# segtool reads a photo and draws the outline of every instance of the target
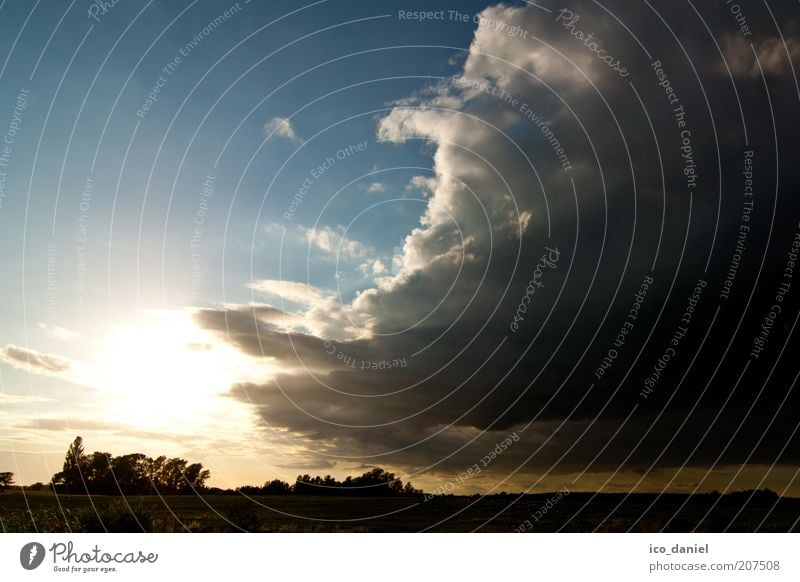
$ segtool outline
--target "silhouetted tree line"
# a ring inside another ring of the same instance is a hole
[[[263,487],[255,486],[242,486],[237,488],[236,491],[249,495],[287,495],[294,492],[294,487],[288,483],[277,479],[267,481]]]
[[[342,482],[329,475],[323,476],[298,475],[293,484],[276,479],[268,481],[262,486],[244,486],[231,490],[204,486],[211,474],[198,463],[189,464],[185,459],[160,456],[154,459],[140,453],[135,453],[116,457],[104,451],[85,455],[82,438],[78,435],[68,449],[62,471],[54,475],[50,484],[38,482],[31,485],[14,485],[14,473],[0,471],[0,490],[22,490],[37,491],[49,488],[59,493],[116,495],[123,494],[180,494],[201,491],[208,495],[235,495],[240,493],[251,495],[383,496],[419,496],[424,492],[414,488],[410,482],[404,483],[392,473],[379,468],[374,468],[357,477],[346,477]],[[693,499],[700,500],[706,497],[720,497],[724,502],[736,504],[773,505],[782,498],[776,492],[766,489],[735,491],[723,494],[718,491],[688,495]],[[609,494],[602,495],[626,497],[631,494]],[[503,496],[512,494],[501,492],[492,495]],[[535,497],[542,494],[527,494]],[[583,493],[593,496],[597,493]],[[444,496],[452,497],[452,493]]]
[[[415,489],[410,482],[405,484],[392,473],[379,468],[375,468],[357,477],[346,477],[343,481],[339,481],[330,475],[313,477],[307,474],[298,476],[294,484],[290,484],[276,479],[265,483],[264,487],[248,486],[241,487],[236,490],[249,495],[320,495],[343,496],[386,496],[421,495],[422,491]]]
[[[276,479],[267,482],[262,486],[242,486],[233,491],[204,487],[211,474],[199,463],[189,463],[185,459],[162,456],[152,458],[140,453],[115,456],[107,452],[84,453],[83,438],[78,435],[68,448],[62,470],[53,476],[50,486],[56,493],[115,495],[182,494],[200,490],[209,494],[286,495],[377,496],[408,496],[421,495],[423,491],[415,489],[410,482],[404,484],[395,474],[376,467],[356,477],[348,476],[341,482],[330,475],[323,476],[299,475],[293,484]],[[3,473],[0,488],[12,486],[14,476],[10,473]]]
[[[189,464],[185,459],[160,456],[154,459],[143,454],[136,453],[115,457],[109,452],[95,452],[89,455],[85,454],[82,439],[79,435],[68,448],[62,471],[52,477],[52,486],[55,492],[77,494],[179,494],[188,493],[204,488],[205,482],[211,474],[198,463]]]

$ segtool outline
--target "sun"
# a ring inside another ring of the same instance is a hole
[[[114,326],[99,351],[98,373],[105,407],[114,419],[139,428],[169,428],[176,432],[194,431],[208,426],[210,421],[229,418],[233,414],[241,414],[243,405],[225,395],[238,382],[263,382],[276,371],[267,364],[246,356],[212,334],[198,327],[188,311],[147,311],[134,323]]]

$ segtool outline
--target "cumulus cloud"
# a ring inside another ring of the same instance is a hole
[[[372,193],[381,193],[386,191],[386,187],[383,183],[377,182],[372,182],[367,188],[367,192]]]
[[[375,259],[375,260],[366,262],[361,264],[357,267],[359,271],[365,274],[371,274],[376,276],[381,275],[387,272],[387,269],[384,263],[381,259]]]
[[[59,326],[48,324],[43,322],[39,322],[38,327],[43,330],[46,334],[54,339],[65,341],[79,337],[78,333]]]
[[[297,282],[280,280],[261,280],[250,283],[248,287],[252,290],[264,295],[279,298],[294,303],[305,305],[313,305],[321,301],[326,297],[326,293],[320,289],[309,284]]]
[[[35,350],[8,344],[0,352],[0,360],[8,365],[20,369],[35,373],[57,376],[64,376],[69,374],[74,371],[73,361],[57,355],[44,353]]]
[[[264,124],[264,130],[267,137],[281,137],[286,139],[293,143],[298,144],[303,143],[303,140],[296,133],[290,119],[283,117],[274,117]]]
[[[329,226],[324,226],[319,228],[305,229],[305,237],[309,245],[326,253],[337,255],[344,258],[362,258],[370,252],[369,248],[359,241],[353,240],[342,234]]]
[[[511,432],[520,440],[485,472],[502,476],[523,466],[515,479],[529,484],[548,471],[562,476],[588,470],[633,476],[669,468],[744,463],[794,462],[797,452],[780,453],[797,420],[781,402],[792,378],[775,376],[758,400],[764,417],[748,416],[752,391],[736,390],[738,369],[713,367],[724,355],[700,357],[685,383],[675,371],[650,400],[640,398],[641,383],[670,341],[697,278],[712,280],[703,300],[716,307],[717,286],[728,266],[742,202],[732,194],[717,204],[717,174],[708,171],[702,196],[689,196],[672,108],[639,45],[602,8],[587,2],[574,7],[581,30],[594,33],[604,50],[623,59],[632,76],[623,79],[555,18],[557,9],[550,14],[533,6],[491,6],[484,11],[462,66],[453,77],[401,100],[376,123],[377,138],[430,153],[435,177],[413,177],[407,186],[430,192],[418,224],[403,238],[387,275],[385,262],[370,255],[355,266],[360,272],[384,275],[348,303],[328,291],[301,283],[255,282],[251,288],[301,305],[296,326],[281,329],[241,308],[201,310],[197,315],[204,327],[224,333],[244,352],[276,358],[286,369],[270,380],[233,387],[230,396],[250,403],[270,424],[303,436],[309,450],[351,459],[363,456],[410,470],[463,471]],[[769,110],[749,65],[733,65],[743,76],[741,97],[731,93],[730,81],[715,73],[720,57],[711,41],[691,35],[684,41],[714,102],[713,120],[693,73],[668,30],[652,30],[652,15],[643,8],[625,16],[628,27],[648,30],[648,48],[660,60],[691,119],[693,147],[700,168],[716,168],[719,155],[726,192],[738,192],[742,150],[741,131],[734,124],[740,97],[751,121],[750,148],[758,146],[764,169],[771,164],[771,133],[759,130]],[[736,322],[726,315],[703,348],[700,343],[714,309],[702,308],[674,370],[686,370],[693,352],[725,346]],[[616,362],[603,376],[596,373],[623,324],[642,280],[656,264],[655,281]],[[333,252],[344,243],[340,232],[324,227],[306,237],[316,249]],[[772,76],[781,70],[768,38],[755,42]],[[537,263],[547,247],[560,249],[558,267],[537,275]],[[797,119],[795,104],[781,92],[772,103],[787,119]],[[792,160],[798,147],[783,123],[781,160]],[[787,193],[799,182],[791,163],[780,179]],[[705,252],[718,221],[719,227],[710,267],[704,271]],[[749,345],[735,345],[730,361],[745,361]],[[737,314],[746,307],[736,298],[721,308]],[[782,225],[774,237],[784,240],[796,225]],[[523,322],[513,334],[508,323],[521,312]],[[525,39],[507,33],[510,27],[529,32]],[[659,143],[654,143],[647,120],[652,120]],[[730,22],[719,21],[716,27],[730,33]],[[741,324],[754,330],[755,316]],[[756,276],[752,264],[741,271]]]
[[[425,194],[431,193],[436,189],[436,177],[418,176],[412,177],[407,186],[407,189],[417,189],[427,193]]]
[[[359,311],[349,304],[343,302],[335,293],[323,290],[307,283],[279,280],[260,280],[247,284],[249,288],[264,296],[278,299],[301,306],[301,310],[296,313],[286,313],[272,306],[235,306],[226,308],[227,311],[244,312],[252,313],[256,320],[268,324],[272,330],[292,329],[309,332],[320,338],[327,339],[352,339],[371,335],[373,323],[369,314]],[[267,311],[267,316],[262,315]]]

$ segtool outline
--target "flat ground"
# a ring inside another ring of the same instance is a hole
[[[277,532],[362,532],[470,531],[511,532],[519,530],[539,532],[567,531],[574,532],[603,531],[607,532],[702,531],[706,532],[799,531],[800,499],[787,499],[758,495],[705,495],[595,494],[574,492],[553,502],[554,494],[528,495],[495,495],[483,498],[458,496],[438,497],[426,501],[421,497],[368,498],[364,497],[259,496],[248,499],[239,495],[114,497],[98,496],[55,495],[49,492],[0,492],[0,529],[7,532],[34,531],[50,532],[109,531],[209,532],[240,531]]]

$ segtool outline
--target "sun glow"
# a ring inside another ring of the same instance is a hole
[[[190,313],[179,311],[146,312],[135,324],[114,327],[100,351],[99,376],[108,410],[116,419],[140,428],[169,428],[176,432],[190,432],[207,426],[210,421],[228,421],[248,415],[244,406],[224,394],[238,382],[262,382],[275,372],[274,368],[251,359],[194,324]]]

